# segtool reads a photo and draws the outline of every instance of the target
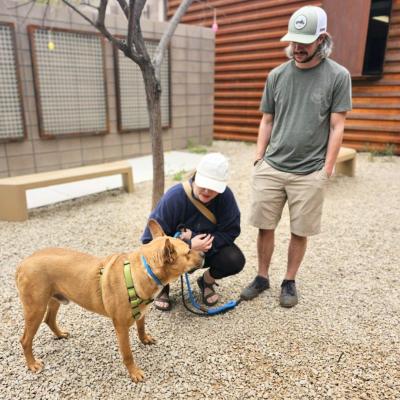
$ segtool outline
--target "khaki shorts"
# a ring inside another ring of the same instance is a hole
[[[299,175],[280,171],[275,169],[262,159],[255,166],[253,171],[252,188],[253,196],[250,220],[250,224],[260,229],[274,230],[277,226],[284,206],[287,200],[289,208],[291,233],[305,237],[320,233],[321,220],[324,195],[324,190],[329,177],[324,169],[305,175]]]

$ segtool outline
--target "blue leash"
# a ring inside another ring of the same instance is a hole
[[[193,307],[200,311],[200,313],[190,309],[186,304],[184,297],[183,277],[181,275],[181,290],[183,303],[186,309],[195,314],[201,316],[212,316],[217,314],[222,313],[234,308],[239,304],[241,300],[231,300],[224,304],[220,306],[208,308],[204,306],[197,303],[193,294],[189,278],[189,274],[185,272],[185,279],[188,291],[189,299]],[[174,236],[175,238],[179,238],[181,232],[177,232]]]
[[[208,315],[215,315],[229,310],[234,308],[239,304],[240,300],[231,300],[221,306],[208,308],[204,306],[197,303],[193,295],[193,294],[190,283],[188,273],[185,273],[185,277],[186,283],[188,290],[189,298],[192,305],[197,309]],[[183,295],[183,290],[182,292],[182,297]]]

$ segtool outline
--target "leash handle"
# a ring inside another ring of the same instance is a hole
[[[185,274],[185,278],[189,296],[190,301],[194,307],[200,310],[209,315],[215,315],[229,310],[234,308],[239,304],[240,300],[231,300],[224,304],[220,306],[216,307],[208,308],[197,303],[194,297],[192,292],[188,274],[186,272]]]
[[[231,300],[224,304],[220,306],[216,307],[208,308],[197,303],[194,297],[191,287],[188,273],[185,273],[185,278],[186,284],[188,291],[189,299],[192,305],[197,309],[203,312],[203,315],[215,315],[227,311],[236,307],[240,302],[240,300]],[[184,300],[183,289],[183,282],[181,276],[181,283],[182,297]],[[179,238],[181,232],[175,232],[174,238]],[[196,313],[198,315],[202,315],[197,313]]]
[[[221,306],[209,308],[207,309],[207,313],[210,315],[214,315],[234,308],[238,305],[238,301],[236,300],[231,300]]]

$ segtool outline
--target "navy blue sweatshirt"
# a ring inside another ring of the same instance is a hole
[[[231,190],[227,187],[223,193],[219,194],[205,206],[215,215],[217,222],[216,226],[206,218],[192,203],[187,196],[181,183],[171,187],[163,196],[149,217],[157,220],[167,235],[172,237],[178,230],[178,226],[181,224],[192,231],[192,237],[202,233],[211,234],[214,238],[212,248],[206,252],[207,256],[212,256],[221,248],[228,245],[232,245],[234,241],[240,234],[240,212],[233,194]],[[148,243],[153,239],[147,226],[141,238],[142,243]]]

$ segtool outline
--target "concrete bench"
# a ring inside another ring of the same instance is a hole
[[[341,147],[336,161],[335,168],[335,174],[341,174],[346,175],[352,177],[355,175],[356,159],[356,152],[354,149],[343,147]]]
[[[96,178],[105,176],[121,174],[124,188],[128,192],[133,192],[133,178],[131,165],[125,161],[119,161],[107,163],[80,167],[46,172],[5,178],[0,179],[0,220],[13,221],[23,221],[27,219],[28,215],[26,195],[26,190],[82,180]]]

